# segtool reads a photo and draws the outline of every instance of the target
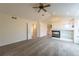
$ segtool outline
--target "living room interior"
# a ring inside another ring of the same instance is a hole
[[[79,54],[79,33],[78,35],[79,31],[79,4],[77,3],[3,3],[1,4],[0,2],[0,56],[78,56]]]

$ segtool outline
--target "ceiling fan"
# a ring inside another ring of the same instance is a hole
[[[39,3],[39,6],[33,7],[34,8],[38,8],[38,10],[39,8],[38,13],[42,10],[45,12],[46,12],[48,11],[44,8],[49,7],[50,7],[50,4]]]

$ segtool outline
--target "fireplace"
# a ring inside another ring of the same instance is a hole
[[[52,30],[52,37],[60,38],[60,31],[58,30]]]

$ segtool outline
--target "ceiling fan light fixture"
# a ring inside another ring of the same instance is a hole
[[[18,17],[12,16],[11,18],[16,20],[17,18]]]
[[[38,10],[38,14],[42,9],[45,13],[46,12],[48,11],[44,8],[49,7],[50,7],[50,4],[46,4],[46,5],[43,3],[39,3],[39,6],[35,7],[37,6],[33,7],[35,9],[36,8],[40,9]]]

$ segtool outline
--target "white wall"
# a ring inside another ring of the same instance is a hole
[[[32,26],[33,24],[37,24],[37,37],[42,37],[47,35],[47,24],[43,22],[39,21],[34,21],[32,22],[28,22],[28,39],[32,39]]]
[[[41,22],[35,21],[37,22],[29,22],[28,25],[28,39],[32,39],[32,26],[33,24],[37,24],[37,37],[42,37],[47,35],[47,24],[43,22],[39,21]]]
[[[26,27],[28,23],[28,39],[32,39],[32,24],[36,23],[37,25],[37,29],[38,27],[37,31],[37,35],[38,37],[42,37],[47,35],[47,24],[42,22],[28,21],[25,19],[18,18],[17,20],[11,18],[11,16],[3,14],[0,14],[0,46],[1,46],[13,43],[25,40],[27,40],[27,27]]]
[[[69,29],[67,30],[72,29],[72,18],[68,17],[69,18],[65,17],[57,17],[59,18],[55,17],[57,18],[51,19],[53,20],[52,23],[52,29],[56,29],[54,30],[58,29],[57,30]]]
[[[40,24],[38,20],[37,25],[37,37],[40,37]]]
[[[29,22],[28,25],[28,40],[31,39],[32,39],[32,22]]]
[[[1,18],[0,20],[0,41],[1,43],[2,35],[2,31],[1,24],[2,26]]]
[[[42,23],[41,21],[40,26],[40,37],[46,36],[47,34],[47,24],[46,23]]]
[[[26,20],[18,19],[17,20],[11,19],[11,16],[7,16],[2,14],[0,14],[0,27],[1,25],[0,30],[0,37],[1,35],[0,40],[0,46],[12,43],[24,40],[26,40],[27,36],[25,35],[27,35],[26,30]]]

